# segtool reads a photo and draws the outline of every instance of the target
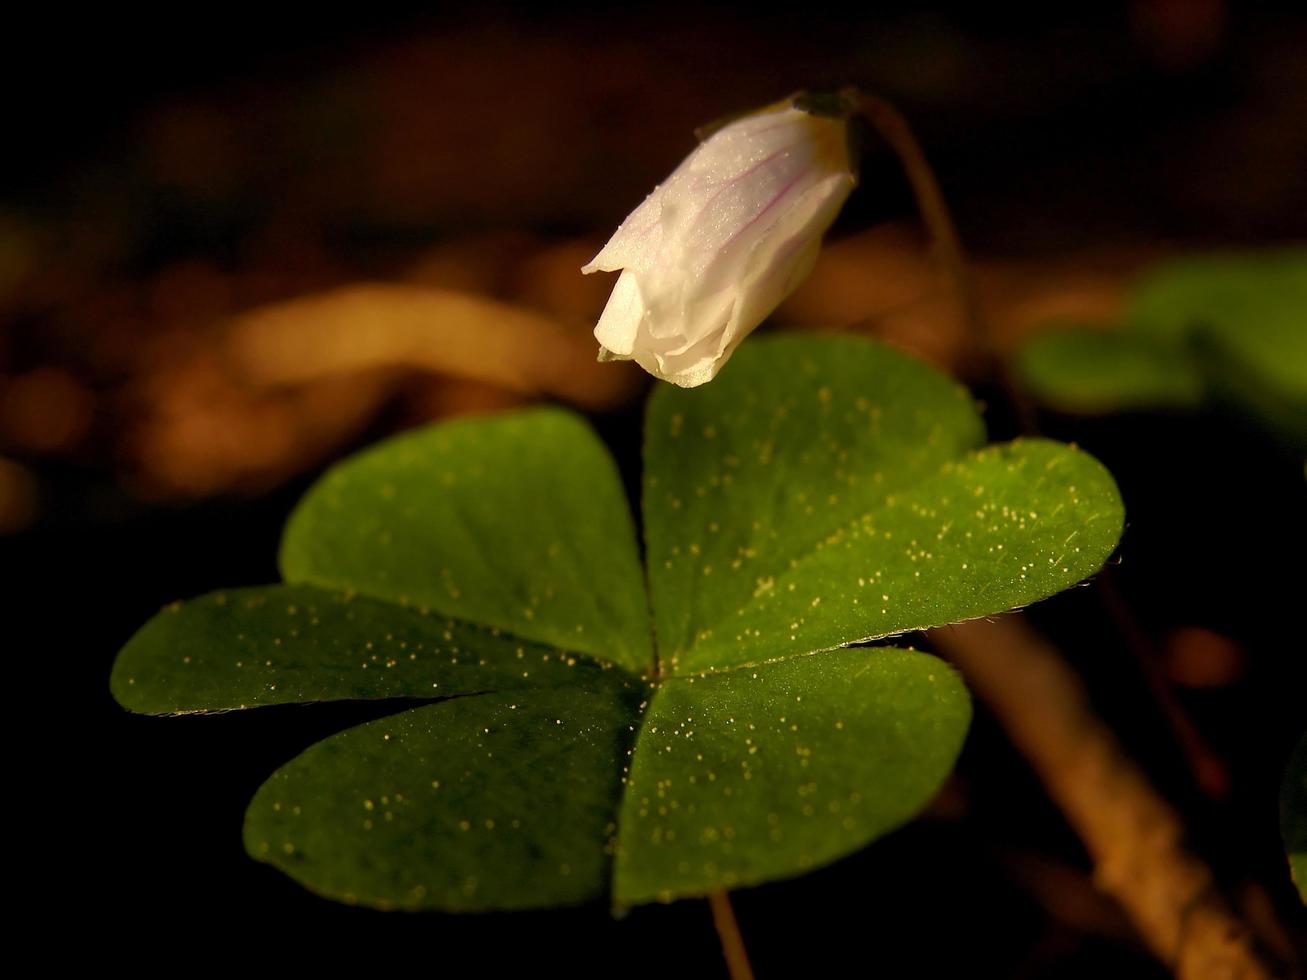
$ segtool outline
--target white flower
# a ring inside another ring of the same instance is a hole
[[[798,97],[738,119],[713,133],[629,216],[583,272],[622,271],[595,330],[602,359],[632,359],[659,378],[688,388],[711,380],[736,347],[806,277],[819,251],[821,238],[856,183],[849,152],[847,114],[815,114],[798,107]]]

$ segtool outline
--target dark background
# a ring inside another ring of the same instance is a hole
[[[375,913],[322,901],[242,853],[239,830],[245,802],[270,771],[321,737],[388,709],[356,705],[292,707],[206,718],[129,717],[108,698],[107,673],[118,646],[163,603],[220,587],[274,580],[276,536],[289,507],[327,461],[416,419],[406,387],[325,453],[257,480],[179,493],[143,492],[130,438],[134,401],[117,397],[129,370],[99,351],[112,303],[131,305],[178,265],[200,262],[237,282],[272,281],[247,300],[277,298],[363,276],[390,276],[424,247],[506,229],[549,241],[604,234],[689,148],[694,125],[801,88],[858,83],[897,99],[917,127],[973,253],[1031,262],[1083,250],[1264,245],[1307,238],[1307,19],[1300,6],[1158,1],[1003,10],[963,3],[865,4],[854,14],[811,7],[782,16],[743,7],[573,5],[547,12],[518,5],[373,5],[349,12],[206,4],[146,15],[115,10],[22,12],[8,32],[0,219],[16,221],[54,285],[0,303],[0,370],[6,383],[53,365],[90,393],[89,419],[73,439],[41,443],[14,427],[0,452],[21,467],[31,506],[0,542],[11,620],[12,695],[23,704],[15,747],[21,820],[15,854],[37,873],[20,888],[29,915],[96,944],[96,958],[126,968],[250,964],[410,968],[442,974],[723,975],[705,905],[642,908],[615,922],[604,909],[467,917]],[[1109,578],[1145,640],[1133,654],[1098,585],[1074,590],[1031,611],[1084,675],[1097,706],[1185,816],[1196,845],[1249,915],[1301,936],[1305,918],[1288,882],[1275,820],[1279,776],[1305,719],[1300,553],[1307,540],[1301,461],[1243,423],[1210,414],[1088,421],[1044,415],[1043,429],[1095,452],[1119,478],[1130,522]],[[982,708],[953,783],[923,819],[825,871],[740,893],[735,902],[758,974],[1165,976],[1110,905],[1095,898],[1079,844]],[[837,234],[912,216],[911,197],[889,158],[873,153]],[[1206,788],[1149,685],[1158,677],[1212,750],[1225,789]],[[1228,668],[1217,684],[1176,683],[1183,627],[1215,635]],[[593,416],[634,483],[639,398]],[[998,390],[980,382],[995,439],[1018,430]],[[129,347],[166,328],[138,317]]]

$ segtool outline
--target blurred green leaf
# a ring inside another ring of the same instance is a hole
[[[1059,410],[1082,413],[1107,413],[1147,408],[1192,407],[1206,400],[1250,417],[1297,448],[1307,447],[1307,249],[1293,248],[1264,253],[1217,255],[1177,260],[1158,267],[1138,284],[1128,302],[1121,330],[1052,332],[1038,335],[1015,354],[1017,374],[1038,398]]]
[[[1200,256],[1163,264],[1138,284],[1126,310],[1125,322],[1156,338],[1169,338],[1183,343],[1197,331],[1213,337],[1225,351],[1276,387],[1307,398],[1307,248],[1293,248],[1263,253]]]
[[[835,647],[1027,604],[1094,572],[1116,543],[1123,515],[1114,483],[1094,460],[1068,447],[1036,440],[980,449],[984,430],[966,393],[915,360],[862,340],[809,336],[758,340],[743,348],[713,385],[690,393],[664,388],[649,407],[645,495],[652,618],[616,468],[581,420],[554,409],[449,423],[393,439],[337,466],[311,490],[288,524],[281,557],[288,584],[214,594],[162,611],[124,647],[111,683],[129,709],[162,714],[343,698],[448,698],[349,730],[314,746],[273,775],[250,804],[247,848],[324,895],[381,907],[465,909],[538,907],[604,897],[626,905],[792,875],[850,852],[905,821],[929,801],[956,758],[970,715],[966,692],[945,664],[910,650]]]
[[[1103,414],[1134,409],[1171,408],[1197,408],[1204,398],[1204,380],[1194,357],[1168,342],[1130,331],[1110,331],[1082,327],[1044,333],[1031,339],[1017,354],[1017,370],[1026,387],[1041,401],[1060,410],[1083,414]]]
[[[1281,799],[1281,827],[1293,879],[1297,887],[1300,897],[1307,903],[1307,734],[1299,740],[1292,755],[1284,777]]]

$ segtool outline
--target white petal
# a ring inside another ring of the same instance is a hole
[[[608,242],[592,260],[582,268],[583,275],[599,271],[615,271],[638,263],[642,255],[657,251],[662,237],[662,228],[660,222],[662,209],[661,196],[666,183],[654,189],[619,227]]]
[[[847,122],[811,115],[783,104],[735,121],[705,140],[627,219],[584,271],[623,270],[594,333],[605,349],[618,356],[631,357],[657,377],[690,387],[711,379],[741,341],[766,317],[809,271],[824,233],[855,183],[846,148]]]
[[[623,271],[615,285],[594,332],[596,338],[604,349],[621,357],[630,357],[646,312],[637,278],[632,272]]]
[[[712,379],[747,335],[766,318],[812,269],[820,249],[821,237],[852,189],[851,175],[831,175],[810,189],[793,206],[786,209],[766,236],[753,241],[742,268],[737,269],[738,280],[732,293],[734,300],[723,320],[720,313],[699,324],[688,325],[685,329],[699,336],[679,350],[668,351],[661,359],[661,375],[679,385],[694,386]]]
[[[820,247],[821,236],[833,221],[854,186],[852,176],[836,174],[827,177],[811,188],[785,212],[765,237],[756,242],[742,270],[738,290],[742,298],[735,311],[737,321],[727,327],[728,332],[747,331],[770,314],[810,271]]]

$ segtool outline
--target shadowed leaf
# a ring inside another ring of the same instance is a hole
[[[494,690],[574,684],[603,668],[589,659],[513,638],[497,630],[469,624],[385,602],[307,586],[278,585],[224,591],[167,607],[142,627],[126,645],[115,663],[110,685],[117,700],[133,711],[155,714],[219,711],[275,704],[352,699],[435,698]]]
[[[851,852],[909,819],[931,798],[947,775],[965,736],[971,710],[966,691],[952,669],[933,657],[912,650],[850,649],[700,677],[670,680],[658,689],[645,717],[621,813],[615,896],[619,904],[664,900],[796,874]]]
[[[606,895],[610,883],[609,847],[626,754],[644,690],[640,683],[616,673],[606,680],[567,688],[466,697],[418,708],[351,729],[316,744],[272,775],[256,794],[246,814],[246,850],[328,897],[386,908],[438,908],[450,910],[517,909],[579,903]]]

